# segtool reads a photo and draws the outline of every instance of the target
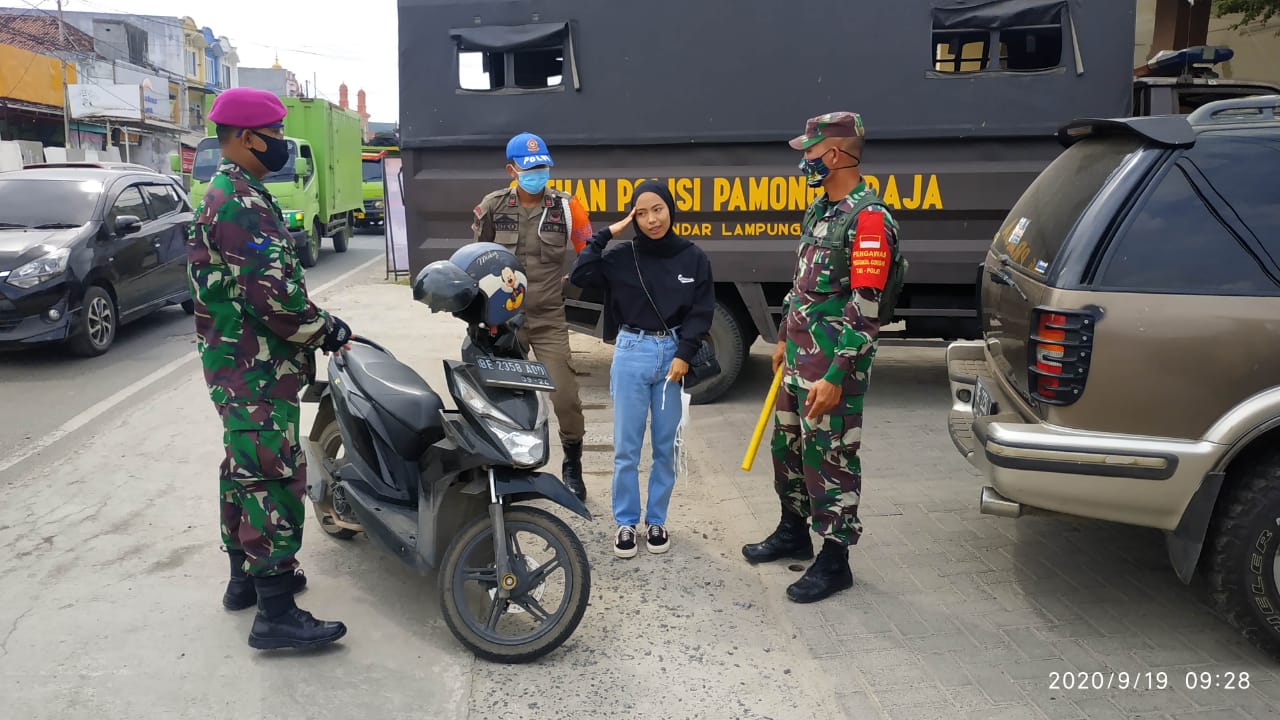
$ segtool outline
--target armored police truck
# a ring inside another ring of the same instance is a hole
[[[711,339],[724,373],[696,390],[695,402],[713,401],[733,384],[755,339],[775,342],[781,302],[790,286],[803,211],[820,190],[807,187],[786,140],[802,132],[806,119],[831,110],[860,112],[868,135],[861,170],[901,223],[901,247],[911,264],[893,332],[905,338],[950,339],[977,337],[975,285],[978,265],[1005,215],[1032,180],[1062,150],[1053,133],[1072,118],[1187,112],[1188,101],[1276,91],[1190,77],[1191,58],[1174,59],[1176,78],[1134,78],[1134,3],[1073,0],[899,0],[889,3],[737,1],[732,4],[653,0],[640,6],[573,0],[399,0],[401,138],[411,273],[469,243],[472,210],[483,195],[510,182],[503,169],[505,142],[524,130],[543,136],[555,160],[552,185],[580,198],[597,229],[624,216],[637,184],[652,177],[668,181],[676,201],[675,230],[701,245],[714,265],[717,305]],[[599,297],[568,289],[570,324],[585,332],[601,332]]]

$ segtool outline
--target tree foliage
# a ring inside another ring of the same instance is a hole
[[[1243,26],[1257,22],[1265,23],[1275,16],[1280,16],[1280,0],[1213,0],[1214,14],[1218,17],[1240,13],[1241,17],[1230,29],[1238,29]]]

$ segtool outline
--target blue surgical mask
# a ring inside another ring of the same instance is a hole
[[[549,180],[549,169],[544,168],[525,171],[517,173],[517,180],[520,187],[526,192],[530,194],[537,194],[543,191]]]

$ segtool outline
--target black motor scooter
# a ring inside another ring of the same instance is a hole
[[[330,355],[327,381],[311,384],[302,400],[320,403],[313,426],[304,442],[312,459],[307,490],[322,529],[335,538],[348,539],[363,531],[423,575],[437,568],[440,598],[446,622],[459,641],[483,659],[507,663],[527,662],[554,650],[574,632],[585,612],[590,593],[590,570],[583,543],[561,519],[542,509],[514,504],[524,500],[547,499],[591,520],[587,507],[554,475],[537,471],[548,462],[548,392],[554,388],[544,365],[528,361],[515,333],[522,312],[496,327],[484,323],[486,296],[480,295],[464,308],[444,307],[469,325],[460,361],[444,361],[447,383],[457,409],[448,411],[426,380],[368,338],[352,337],[350,348]],[[437,263],[423,270],[414,286],[415,299],[434,305],[422,283]]]

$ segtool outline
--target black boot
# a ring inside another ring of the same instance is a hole
[[[741,552],[750,563],[770,562],[785,558],[790,559],[807,560],[814,557],[809,531],[807,518],[793,512],[790,508],[783,503],[780,522],[774,532],[761,542],[744,545]]]
[[[308,612],[297,607],[290,589],[292,581],[289,575],[254,578],[258,599],[258,611],[248,639],[248,644],[255,649],[312,648],[333,642],[343,637],[348,630],[342,622],[317,620]]]
[[[232,611],[240,611],[254,606],[257,601],[257,594],[252,577],[248,576],[243,568],[246,557],[244,551],[228,551],[230,566],[230,578],[222,601],[225,608]],[[292,584],[292,593],[302,592],[306,585],[306,578],[300,569],[291,576]]]
[[[564,483],[579,499],[585,501],[587,493],[583,479],[582,456],[583,446],[581,441],[574,443],[567,443],[563,444],[564,458],[562,469],[562,475]]]
[[[848,562],[848,548],[839,542],[828,539],[814,562],[801,578],[787,588],[787,597],[796,603],[810,603],[824,599],[840,591],[852,587],[853,579]]]

